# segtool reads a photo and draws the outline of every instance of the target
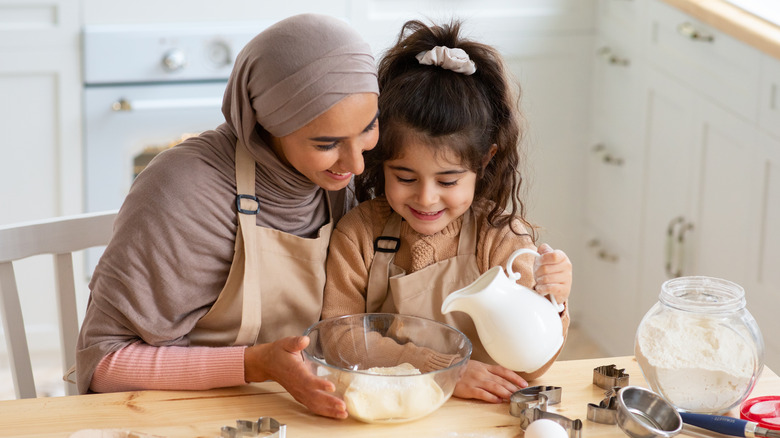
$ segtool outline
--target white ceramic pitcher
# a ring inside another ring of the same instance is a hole
[[[507,277],[501,266],[495,266],[483,274],[470,285],[451,294],[443,301],[441,312],[445,314],[455,310],[467,313],[474,321],[480,340],[487,352],[496,363],[514,371],[529,372],[535,371],[550,360],[560,348],[563,342],[562,323],[558,313],[563,310],[563,305],[557,304],[552,296],[548,299],[536,292],[517,283],[521,275],[512,270],[513,259],[522,254],[532,253],[539,257],[538,252],[524,248],[513,252],[506,264]]]

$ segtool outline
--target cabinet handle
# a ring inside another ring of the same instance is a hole
[[[669,278],[679,277],[680,275],[677,273],[681,271],[678,261],[676,268],[674,267],[675,243],[675,231],[678,226],[684,223],[684,218],[680,216],[671,220],[667,227],[665,251],[665,272]],[[676,254],[680,254],[678,250]]]
[[[683,269],[685,258],[685,236],[687,232],[692,230],[694,226],[690,221],[681,225],[679,229],[677,237],[678,249],[678,254],[677,254],[679,265],[676,273],[676,277],[679,277],[683,275]]]
[[[144,110],[159,110],[180,109],[203,108],[219,108],[222,103],[222,97],[218,98],[193,98],[146,100],[141,100],[133,101],[122,98],[112,103],[111,110],[118,112],[124,112]]]
[[[694,228],[693,224],[686,221],[684,217],[680,216],[671,220],[667,227],[666,237],[665,260],[665,270],[668,277],[673,278],[679,277],[683,275],[683,267],[685,259],[685,235]]]
[[[680,24],[677,28],[678,33],[690,39],[695,41],[708,42],[714,42],[714,36],[710,34],[705,33],[695,28],[695,26],[688,22]]]
[[[623,165],[624,161],[623,159],[619,157],[614,155],[607,150],[606,146],[602,143],[599,143],[593,146],[592,151],[596,154],[601,155],[601,158],[604,163],[619,166]]]
[[[630,63],[629,58],[620,57],[612,53],[612,50],[608,47],[601,47],[597,52],[606,62],[612,65],[627,67]]]
[[[619,257],[615,254],[609,252],[605,249],[603,247],[600,240],[594,238],[589,241],[587,245],[595,250],[598,258],[604,261],[612,263],[616,263],[619,261]]]

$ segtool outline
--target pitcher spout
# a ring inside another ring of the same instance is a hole
[[[460,311],[471,315],[471,311],[478,300],[480,293],[489,288],[498,275],[502,273],[501,266],[496,266],[487,271],[471,284],[448,295],[443,302],[441,309],[442,314],[446,314],[453,311]]]
[[[466,299],[465,294],[462,293],[463,289],[452,293],[446,297],[442,304],[441,311],[442,314],[446,314],[453,311],[463,311],[463,300]]]

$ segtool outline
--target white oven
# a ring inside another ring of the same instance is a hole
[[[179,142],[183,137],[214,128],[224,121],[221,106],[224,89],[238,51],[270,23],[245,22],[216,24],[103,25],[85,27],[83,35],[83,66],[85,209],[90,212],[119,208],[135,176],[156,153]],[[93,251],[88,257],[87,271],[91,273],[100,252]]]

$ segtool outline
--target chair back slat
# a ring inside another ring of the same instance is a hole
[[[20,301],[20,297],[13,262],[38,255],[53,255],[55,293],[59,326],[63,374],[74,364],[79,327],[73,257],[73,253],[94,247],[107,245],[111,237],[116,210],[62,217],[32,222],[0,226],[0,316],[2,320],[11,367],[11,373],[17,398],[33,398],[37,396],[25,326]],[[75,385],[67,383],[66,395],[77,394]]]

